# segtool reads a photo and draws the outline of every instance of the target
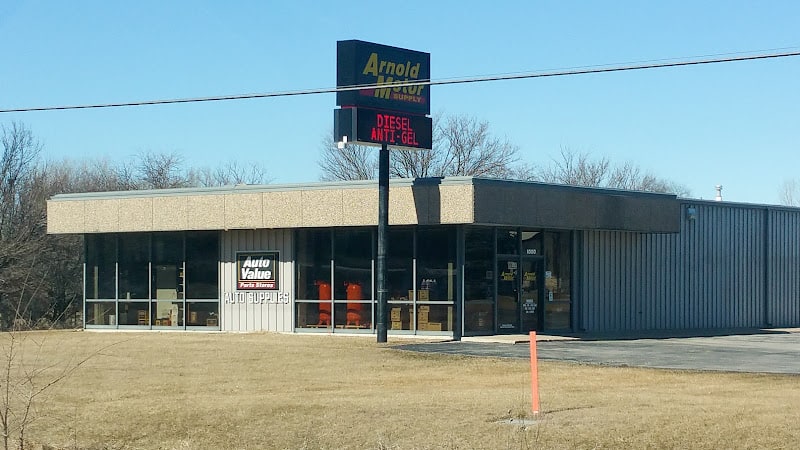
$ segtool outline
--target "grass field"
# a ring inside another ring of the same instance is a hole
[[[50,366],[42,378],[87,356],[91,358],[67,379],[49,391],[28,434],[31,440],[54,448],[109,449],[442,449],[625,448],[795,448],[800,441],[800,376],[701,373],[540,362],[541,412],[536,423],[524,427],[498,423],[507,418],[530,418],[530,378],[528,361],[408,353],[390,348],[394,338],[386,345],[376,344],[374,338],[265,334],[59,332],[25,333],[22,366]],[[8,335],[1,342],[7,347]]]

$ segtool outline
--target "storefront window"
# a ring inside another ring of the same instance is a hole
[[[85,325],[179,327],[187,326],[200,327],[219,327],[219,232],[173,232],[169,233],[127,233],[87,236],[86,253],[87,268]],[[109,295],[115,302],[95,301],[98,295]],[[113,292],[115,283],[115,266],[118,280],[117,296]],[[185,302],[186,292],[192,300]]]
[[[118,325],[149,325],[149,315],[148,302],[136,302],[122,301],[119,303],[118,318]]]
[[[367,330],[371,328],[372,324],[372,303],[367,301],[358,301],[354,299],[344,302],[339,301],[334,303],[334,327],[354,330]]]
[[[148,234],[142,233],[135,233],[131,234],[119,234],[119,295],[121,299],[148,299],[150,295],[149,290],[149,257],[150,239]]]
[[[514,255],[518,254],[519,250],[519,233],[514,229],[497,229],[497,254]]]
[[[490,228],[468,228],[465,234],[464,296],[465,301],[464,322],[464,332],[490,332],[494,330],[494,231]]]
[[[186,235],[186,299],[219,299],[219,236],[217,232],[199,232]]]
[[[334,233],[334,280],[333,292],[335,300],[372,300],[372,241],[372,231],[368,229],[337,229]]]
[[[521,231],[521,238],[522,254],[527,256],[542,255],[542,233],[538,231]]]
[[[445,331],[452,331],[454,318],[452,305],[446,305],[426,304],[417,306],[417,331],[432,331],[436,332]]]
[[[300,328],[332,328],[332,292],[331,267],[332,249],[331,240],[332,232],[328,229],[323,230],[298,230],[296,235],[297,239],[296,246],[296,273],[297,277],[296,326]],[[319,300],[313,303],[306,300]]]
[[[187,312],[186,319],[186,325],[194,327],[198,326],[205,327],[219,327],[218,308],[218,302],[196,302],[186,301],[186,307]]]
[[[398,303],[400,302],[389,302],[389,330],[397,331],[404,330],[413,330],[414,321],[413,310],[413,304],[410,302]]]
[[[86,282],[85,291],[87,299],[114,299],[116,296],[115,288],[116,270],[116,237],[112,234],[86,235]]]
[[[331,230],[297,230],[296,257],[297,290],[296,295],[298,299],[331,299],[330,285],[331,281]]]
[[[152,308],[153,324],[157,326],[183,326],[183,310],[184,278],[183,251],[183,235],[179,233],[159,233],[153,235],[153,259],[152,282],[155,301]]]
[[[399,300],[397,301],[409,300],[413,294],[414,285],[413,280],[413,260],[414,238],[412,229],[402,229],[392,228],[388,234],[388,242],[387,269],[388,276],[387,283],[387,287],[389,295],[389,300]]]
[[[568,329],[572,326],[570,322],[571,296],[570,277],[571,273],[570,260],[570,232],[544,232],[545,273],[545,329]]]
[[[116,326],[117,322],[116,317],[116,303],[112,301],[111,302],[106,301],[102,302],[86,302],[85,307],[85,325],[112,325]]]
[[[420,229],[417,234],[417,265],[416,284],[418,301],[446,301],[453,302],[455,298],[456,268],[456,249],[455,228],[431,228],[429,229]]]

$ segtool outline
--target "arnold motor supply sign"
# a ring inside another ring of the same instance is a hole
[[[278,275],[279,251],[262,251],[260,252],[237,252],[237,290],[278,290]]]

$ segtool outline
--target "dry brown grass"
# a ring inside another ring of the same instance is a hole
[[[119,343],[97,355],[49,395],[49,401],[29,435],[37,441],[62,448],[119,449],[251,449],[274,448],[305,449],[415,449],[652,448],[792,448],[800,441],[800,377],[792,376],[704,373],[605,367],[546,362],[540,363],[541,403],[543,411],[537,424],[524,427],[496,423],[503,418],[527,416],[531,404],[528,361],[408,353],[374,343],[374,338],[262,334],[133,333],[53,332],[33,334],[46,342],[43,348],[48,360],[64,364],[114,342]]]

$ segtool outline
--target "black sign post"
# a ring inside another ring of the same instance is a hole
[[[389,199],[389,154],[388,145],[384,143],[381,147],[379,158],[379,194],[377,248],[376,274],[377,294],[377,323],[376,330],[378,343],[387,343],[388,325],[387,320],[388,298],[387,280],[388,276],[388,269],[386,260],[388,252],[388,221]]]
[[[432,149],[432,119],[426,116],[430,113],[430,54],[416,51],[355,40],[337,41],[337,88],[343,88],[337,92],[337,105],[342,108],[334,110],[334,138],[336,142],[380,146],[379,163],[379,191],[376,275],[377,307],[375,322],[378,344],[387,342],[388,323],[387,319],[388,299],[387,278],[389,183],[389,146],[410,149]]]

